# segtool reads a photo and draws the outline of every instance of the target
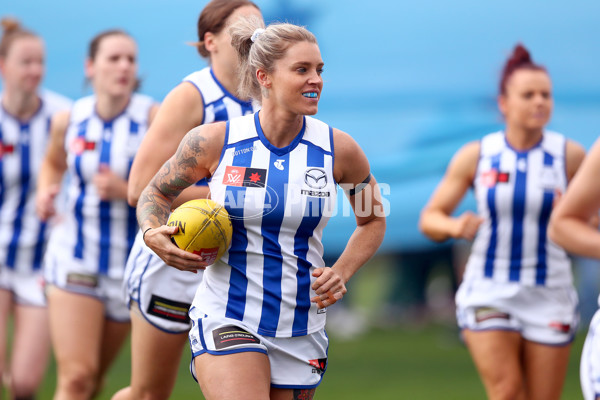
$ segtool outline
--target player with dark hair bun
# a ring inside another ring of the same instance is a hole
[[[489,399],[559,399],[566,374],[570,347],[578,324],[577,297],[574,287],[570,261],[565,251],[548,239],[547,229],[553,205],[563,192],[584,158],[584,148],[560,134],[546,130],[553,106],[551,80],[545,68],[533,62],[527,48],[518,44],[503,68],[499,89],[498,105],[505,119],[505,130],[485,135],[481,140],[466,144],[453,158],[444,176],[421,215],[420,228],[432,240],[441,241],[451,238],[474,240],[462,283],[456,295],[458,324],[485,387]],[[477,205],[477,214],[468,211],[458,216],[451,215],[470,187],[473,187]]]

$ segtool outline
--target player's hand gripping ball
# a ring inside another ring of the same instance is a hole
[[[208,264],[212,264],[220,258],[228,249],[231,243],[232,235],[232,225],[228,213],[224,207],[210,199],[196,199],[185,203],[173,210],[167,222],[167,226],[177,226],[179,229],[177,233],[171,236],[172,242],[181,249],[200,255]]]

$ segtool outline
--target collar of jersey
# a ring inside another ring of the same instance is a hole
[[[260,125],[259,116],[259,112],[255,112],[254,117],[255,127],[259,138],[265,147],[272,152],[279,156],[281,156],[290,152],[295,149],[300,142],[304,134],[306,125],[306,119],[303,115],[303,122],[302,127],[300,131],[289,145],[281,148],[279,148],[271,144],[265,136]]]

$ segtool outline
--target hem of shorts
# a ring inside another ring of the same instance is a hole
[[[170,334],[187,334],[191,328],[191,323],[187,324],[186,328],[180,331],[170,330],[163,328],[154,323],[147,317],[146,313],[142,310],[141,305],[139,299],[136,299],[130,296],[130,300],[128,303],[128,307],[131,313],[131,301],[138,303],[138,308],[145,321],[158,330]]]
[[[561,347],[566,346],[572,343],[575,339],[575,335],[573,333],[567,341],[563,341],[554,343],[535,340],[529,338],[525,336],[523,336],[523,332],[521,330],[502,327],[493,327],[481,329],[476,329],[465,327],[460,327],[461,332],[467,329],[474,332],[497,331],[501,331],[514,332],[519,333],[522,337],[524,339],[531,342],[543,345],[555,347]]]
[[[317,388],[320,384],[322,380],[322,378],[319,382],[313,385],[296,385],[292,384],[288,385],[270,383],[272,388],[283,389],[313,389]]]
[[[547,346],[556,347],[563,347],[572,344],[575,339],[575,335],[573,334],[567,341],[563,341],[554,343],[544,342],[536,340],[534,340],[524,337],[523,338],[528,341],[539,344]]]
[[[504,327],[500,327],[500,326],[496,327],[492,326],[492,327],[477,329],[478,328],[464,327],[459,327],[461,331],[468,330],[475,332],[496,331],[501,331],[514,332],[522,334],[522,332],[520,329]]]

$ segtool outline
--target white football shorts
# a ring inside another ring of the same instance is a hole
[[[473,331],[496,330],[507,330],[519,332],[524,339],[542,344],[553,345],[565,345],[573,341],[579,322],[577,293],[572,286],[564,287],[525,286],[515,282],[500,283],[487,279],[473,279],[464,281],[460,286],[456,296],[457,316],[458,324],[461,329],[468,329]]]
[[[43,307],[47,306],[44,292],[44,280],[42,270],[26,273],[20,273],[15,270],[0,266],[0,290],[6,290],[12,293],[13,297],[13,301],[17,304],[26,306]]]
[[[189,334],[192,356],[191,368],[192,376],[196,379],[194,364],[194,358],[205,353],[213,355],[224,355],[241,352],[259,352],[267,355],[270,361],[271,373],[271,386],[275,388],[292,389],[310,389],[315,388],[320,384],[327,367],[328,339],[324,329],[315,333],[303,336],[278,338],[262,336],[248,328],[240,321],[224,317],[212,318],[202,313],[193,306],[189,313],[193,325]]]

